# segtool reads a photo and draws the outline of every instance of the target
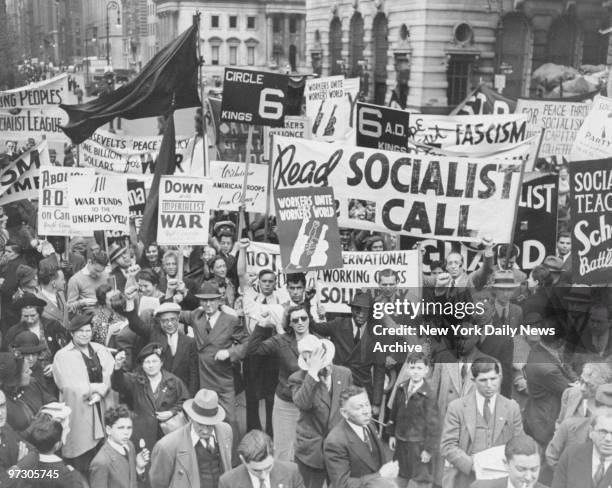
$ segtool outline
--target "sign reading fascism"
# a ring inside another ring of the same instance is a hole
[[[332,186],[340,205],[339,224],[344,227],[461,241],[476,241],[488,235],[498,242],[510,242],[512,230],[510,226],[501,226],[498,222],[513,222],[515,214],[523,162],[498,159],[453,158],[424,155],[416,157],[408,154],[279,137],[275,137],[273,147],[273,189],[313,186]],[[372,217],[351,211],[358,206],[369,208]]]

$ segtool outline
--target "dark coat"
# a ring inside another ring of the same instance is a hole
[[[297,427],[295,447],[295,456],[304,464],[313,468],[321,469],[325,468],[322,451],[324,439],[331,430],[342,418],[340,411],[340,393],[346,388],[353,384],[351,371],[342,366],[332,365],[331,380],[332,388],[330,393],[322,381],[317,381],[305,371],[297,371],[290,376],[289,383],[292,390],[293,402],[300,411]]]
[[[271,488],[281,487],[286,488],[304,488],[304,482],[296,464],[289,462],[275,460],[270,475],[270,484]],[[241,465],[222,475],[219,481],[219,488],[260,488],[258,487],[253,487],[248,471],[244,465]]]
[[[13,296],[17,290],[18,284],[16,274],[17,269],[21,264],[26,265],[26,261],[23,256],[19,256],[0,267],[0,277],[4,278],[4,282],[0,286],[0,332],[5,333],[11,325],[16,323],[20,319],[18,311],[14,310],[12,306]]]
[[[51,356],[52,358],[56,353],[70,342],[71,338],[68,332],[58,321],[47,319],[41,316],[40,320],[45,339]],[[7,349],[19,333],[29,330],[26,324],[22,322],[19,322],[8,330],[2,344]]]
[[[136,468],[136,453],[133,443],[129,441],[128,448],[128,460],[122,455],[107,442],[105,442],[92,461],[89,468],[89,478],[90,488],[138,488]]]
[[[508,488],[508,477],[504,477],[506,478],[502,478],[490,480],[478,480],[471,484],[470,488]],[[533,488],[549,488],[537,481]]]
[[[147,447],[150,451],[156,442],[163,436],[159,423],[155,415],[156,412],[165,411],[172,411],[176,414],[182,411],[182,403],[189,397],[189,393],[183,382],[172,373],[162,370],[162,379],[158,387],[158,395],[154,395],[149,382],[144,373],[127,373],[122,370],[115,370],[111,377],[111,387],[125,396],[134,414],[132,441],[136,445],[140,445],[140,439],[144,439]]]
[[[587,442],[574,446],[568,447],[561,456],[559,463],[555,472],[551,488],[566,488],[589,487],[593,487],[592,474],[592,455],[594,447],[592,441]],[[608,468],[599,484],[595,488],[608,488],[612,483],[612,468]]]
[[[111,272],[109,276],[109,281],[112,286],[113,279],[116,285],[116,289],[122,292],[125,290],[126,282],[127,284],[127,279],[119,267],[115,267]]]

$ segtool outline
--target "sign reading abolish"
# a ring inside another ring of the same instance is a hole
[[[288,83],[288,76],[272,73],[230,68],[225,68],[222,103],[220,120],[228,122],[241,122],[249,124],[277,127],[284,127],[284,103],[287,95]]]
[[[540,134],[541,129],[545,129],[544,137],[539,152],[539,157],[560,156],[569,156],[576,135],[589,111],[591,103],[542,100],[518,99],[515,113],[526,114],[528,118],[527,123],[527,137],[532,137]]]
[[[279,240],[281,248],[281,254],[285,272],[304,272],[310,270],[338,268],[342,266],[342,262],[339,231],[336,217],[333,192],[332,188],[326,187],[317,188],[310,187],[280,190],[276,190],[274,194]]]
[[[357,102],[357,113],[356,146],[392,151],[407,152],[408,139],[410,132],[409,118],[410,116],[408,112],[391,108]]]
[[[211,186],[211,179],[188,177],[163,176],[160,181],[157,242],[161,245],[200,245],[208,240],[208,236]]]
[[[321,301],[327,312],[342,313],[350,313],[350,303],[355,293],[361,288],[377,288],[378,274],[382,269],[391,269],[397,272],[399,279],[398,287],[419,289],[419,263],[420,255],[417,250],[409,251],[359,252],[342,252],[343,269],[323,270],[317,272],[317,279]]]
[[[463,241],[476,241],[488,235],[498,242],[510,242],[512,229],[508,226],[500,226],[498,222],[513,222],[523,163],[499,159],[449,158],[424,155],[415,157],[406,154],[280,137],[275,137],[273,157],[273,188],[278,189],[311,186],[332,186],[336,197],[340,202],[340,226],[418,236]],[[370,221],[357,218],[351,219],[347,209],[356,197],[363,204],[374,208],[374,218]]]
[[[612,99],[599,95],[594,98],[589,112],[577,134],[569,156],[570,161],[576,161],[600,159],[609,157],[612,153],[612,117],[608,116],[612,113]]]
[[[219,161],[210,161],[210,174],[213,182],[212,189],[211,209],[231,211],[237,211],[239,208],[244,180],[245,163]],[[249,164],[247,189],[244,203],[248,212],[266,213],[266,202],[268,171],[268,165]]]
[[[68,195],[69,187],[69,177],[75,175],[87,175],[92,181],[94,177],[94,170],[86,168],[72,168],[49,166],[43,166],[40,170],[38,205],[38,234],[43,235],[66,236],[75,235],[71,230],[71,220]]]
[[[599,160],[575,162],[569,165],[571,198],[571,217],[572,251],[579,258],[572,260],[573,282],[581,284],[608,284],[612,279],[612,170],[612,158]]]
[[[126,179],[119,175],[99,175],[92,177],[88,175],[74,175],[69,177],[68,183],[69,189],[68,197],[72,231],[83,232],[103,231],[108,230],[129,233],[129,202]]]
[[[23,199],[33,200],[38,198],[39,186],[39,176],[41,166],[50,166],[48,147],[46,141],[43,141],[22,155],[21,154],[17,160],[12,162],[6,170],[0,176],[0,206]]]

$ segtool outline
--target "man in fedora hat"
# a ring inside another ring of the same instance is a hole
[[[130,276],[128,270],[132,264],[129,251],[127,247],[122,246],[117,243],[112,243],[108,250],[109,260],[112,270],[110,274],[110,279],[115,281],[116,289],[123,292],[125,289],[127,281]]]
[[[300,411],[297,427],[295,447],[295,458],[304,481],[306,488],[321,488],[327,477],[322,451],[324,438],[341,419],[340,408],[340,393],[353,384],[351,372],[347,367],[332,364],[335,353],[334,343],[326,339],[320,339],[313,335],[308,335],[297,343],[299,355],[298,364],[301,370],[292,374],[289,379],[294,404]]]
[[[217,488],[220,476],[230,470],[232,466],[231,452],[233,439],[231,427],[225,422],[225,410],[220,406],[217,393],[211,390],[201,389],[194,398],[184,401],[183,408],[189,419],[189,424],[165,436],[156,443],[151,455],[151,469],[149,473],[151,488],[202,488]]]

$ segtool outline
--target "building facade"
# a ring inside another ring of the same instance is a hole
[[[601,0],[465,0],[461,2],[443,0],[307,0],[307,50],[312,72],[322,75],[342,74],[361,77],[362,90],[374,103],[387,104],[393,101],[410,109],[444,113],[449,107],[457,104],[480,82],[492,84],[496,74],[505,74],[503,94],[512,97],[530,95],[532,72],[546,62],[578,67],[582,64],[606,64],[609,36],[598,33],[609,26],[609,13]]]

